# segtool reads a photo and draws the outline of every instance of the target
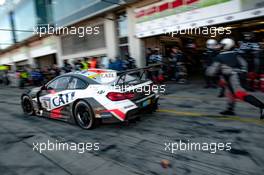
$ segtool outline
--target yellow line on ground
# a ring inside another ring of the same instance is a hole
[[[264,124],[264,122],[263,120],[248,118],[244,118],[237,116],[225,116],[217,115],[205,114],[194,112],[189,112],[179,111],[167,109],[160,109],[156,111],[158,112],[165,113],[174,114],[178,116],[189,117],[197,117],[212,118],[216,119],[223,120],[237,121],[245,123],[251,123],[255,124],[262,125]]]
[[[160,96],[160,98],[164,98],[164,99],[168,98],[182,100],[187,100],[185,99],[194,100],[201,100],[199,101],[204,100],[210,100],[217,101],[226,102],[226,99],[224,98],[219,99],[219,98],[204,97],[200,98],[194,97],[189,97],[183,96],[185,97],[171,96]],[[243,114],[247,115],[251,115],[253,113],[247,112],[243,112]],[[236,102],[240,102],[242,101],[238,101]]]
[[[164,98],[164,99],[168,98],[171,99],[169,98],[174,99],[187,99],[202,100],[211,100],[224,101],[224,98],[219,99],[221,98],[206,97],[198,98],[200,97],[193,97],[179,96],[160,96],[160,98]]]

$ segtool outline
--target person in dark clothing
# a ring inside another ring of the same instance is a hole
[[[136,68],[135,59],[129,56],[128,52],[125,56],[124,64],[124,68],[127,69],[132,69]]]
[[[178,54],[178,48],[176,47],[175,47],[171,48],[171,50],[170,55],[168,60],[170,73],[169,78],[171,80],[176,80],[176,71],[177,63],[179,59],[179,57],[182,55]]]
[[[163,59],[161,54],[159,52],[160,49],[159,48],[155,48],[150,55],[148,61],[147,65],[149,66],[153,66],[161,63]],[[154,82],[156,83],[160,83],[159,82],[161,78],[162,70],[161,72],[160,66],[156,66],[154,67],[148,71],[147,76],[150,79]]]
[[[56,64],[53,64],[51,69],[51,73],[52,71],[54,76],[55,77],[59,76],[61,71],[60,70]]]
[[[185,58],[181,51],[180,51],[179,47],[176,46],[171,49],[171,50],[170,58],[169,59],[171,70],[173,70],[172,72],[171,79],[173,80],[177,80],[178,83],[185,83],[186,81],[187,76],[187,72],[185,64]]]
[[[68,73],[72,71],[72,67],[71,64],[68,63],[68,60],[64,60],[63,63],[62,71],[63,69],[64,73]]]
[[[206,82],[205,88],[214,88],[216,87],[216,83],[217,79],[216,77],[211,77],[206,75],[206,70],[213,62],[214,58],[218,55],[218,51],[217,50],[218,44],[216,40],[214,39],[209,39],[208,41],[207,39],[206,45],[207,49],[206,50],[203,54],[203,67],[205,79],[205,84]]]
[[[239,43],[240,47],[238,48],[238,52],[242,58],[243,57],[247,62],[248,66],[248,75],[246,75],[247,77],[245,77],[245,81],[247,81],[248,88],[250,91],[254,91],[255,81],[258,77],[258,76],[261,72],[261,47],[259,43],[254,41],[254,34],[250,32],[245,32],[244,35],[244,40],[240,42]],[[248,78],[248,82],[246,79]]]
[[[251,72],[259,73],[260,71],[260,67],[261,51],[261,47],[259,43],[258,42],[254,42],[254,37],[253,33],[249,32],[245,32],[247,33],[244,33],[244,41],[242,41],[240,42],[240,46],[238,50],[239,54],[247,61],[248,65],[248,71]]]
[[[4,85],[8,86],[10,84],[9,75],[8,77],[8,72],[6,69],[3,73],[3,78],[2,76],[3,79],[2,80],[4,84]]]
[[[79,59],[75,61],[74,64],[74,68],[76,71],[80,71],[83,67],[82,63],[80,59]]]
[[[149,62],[150,56],[151,56],[153,52],[151,48],[147,48],[146,53],[146,66],[148,66],[150,61]]]
[[[221,75],[224,79],[226,83],[226,88],[228,92],[227,96],[229,97],[227,109],[219,114],[226,115],[235,115],[234,111],[236,98],[237,99],[247,102],[252,105],[260,109],[260,119],[264,118],[263,108],[264,110],[264,103],[262,102],[254,96],[248,93],[243,86],[243,82],[241,82],[241,76],[247,69],[247,64],[245,60],[240,56],[238,54],[236,50],[234,50],[235,43],[232,39],[226,38],[221,41],[221,44],[223,48],[222,52],[216,57],[213,63],[207,70],[207,74],[210,76]]]

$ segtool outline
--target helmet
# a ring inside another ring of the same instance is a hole
[[[206,43],[206,47],[209,49],[215,49],[217,44],[218,44],[216,40],[214,39],[208,39]]]
[[[225,38],[221,40],[220,44],[224,45],[223,46],[224,51],[225,50],[229,50],[233,48],[235,45],[235,44],[234,40],[233,40],[229,38]]]

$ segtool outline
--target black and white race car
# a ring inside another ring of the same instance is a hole
[[[24,113],[28,115],[33,115],[42,116],[54,119],[58,119],[72,123],[77,123],[82,129],[89,129],[93,128],[102,122],[126,121],[136,117],[143,111],[146,109],[151,112],[157,110],[159,94],[152,90],[153,82],[149,80],[143,79],[146,68],[144,69],[135,69],[128,71],[121,72],[105,69],[90,69],[86,71],[80,71],[59,76],[55,78],[42,87],[34,88],[21,95],[21,102]]]

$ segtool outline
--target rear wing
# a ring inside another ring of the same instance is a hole
[[[121,71],[117,72],[118,79],[116,83],[117,84],[121,81],[119,80],[123,80],[124,83],[126,79],[126,75],[133,74],[137,75],[138,78],[139,76],[139,80],[141,80],[144,74],[148,72],[160,70],[162,65],[163,64],[155,64],[141,68],[137,68],[124,71]]]

